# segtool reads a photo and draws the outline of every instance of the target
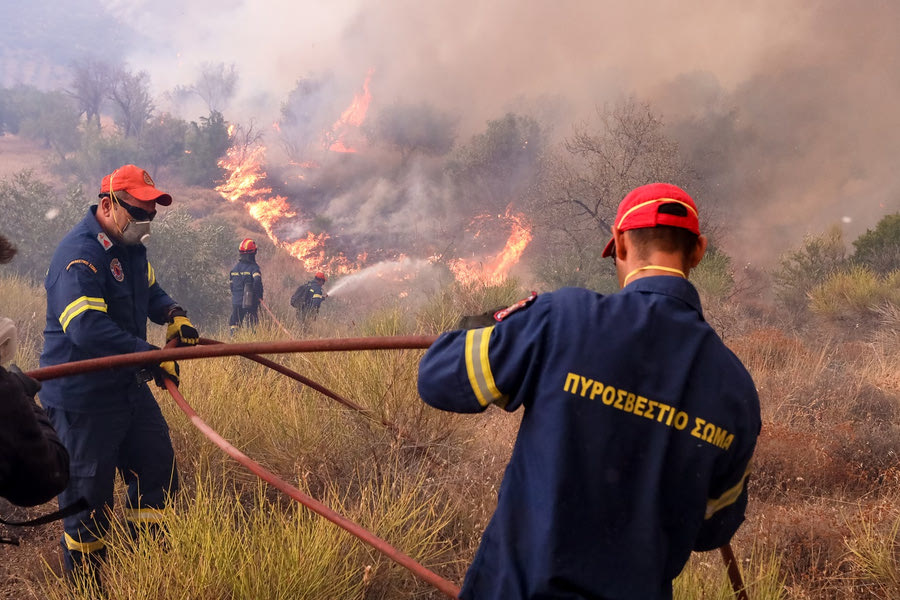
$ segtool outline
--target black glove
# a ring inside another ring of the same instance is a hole
[[[498,324],[494,317],[495,313],[503,309],[505,307],[500,307],[495,309],[487,311],[479,315],[464,315],[459,321],[457,325],[457,329],[473,329],[492,326]]]
[[[156,366],[151,368],[154,380],[157,386],[161,388],[165,388],[165,379],[171,379],[177,387],[180,381],[180,369],[178,363],[174,361],[165,361]]]
[[[17,365],[11,364],[8,371],[20,385],[21,389],[25,395],[33,399],[34,397],[41,388],[41,383],[22,372]]]

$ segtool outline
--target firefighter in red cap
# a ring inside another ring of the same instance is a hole
[[[264,291],[260,268],[256,262],[257,246],[253,239],[247,238],[239,244],[239,260],[230,273],[230,286],[232,298],[232,312],[229,323],[232,336],[241,327],[246,317],[250,326],[254,329],[258,323],[258,310]]]
[[[327,280],[325,274],[319,270],[311,280],[298,286],[291,298],[290,303],[297,311],[302,330],[306,331],[309,327],[312,321],[316,321],[320,306],[324,299],[329,296],[323,291],[323,285]]]
[[[631,191],[620,204],[605,255],[614,258],[621,291],[605,296],[581,288],[565,288],[532,298],[495,314],[492,326],[443,333],[420,360],[418,390],[425,403],[447,411],[475,413],[494,405],[507,411],[524,410],[515,445],[500,488],[497,506],[461,588],[461,599],[609,598],[643,600],[671,600],[672,583],[694,551],[708,551],[727,544],[742,522],[747,502],[747,478],[761,423],[759,400],[750,374],[704,319],[698,293],[686,277],[706,252],[706,238],[700,234],[697,207],[685,191],[671,184],[650,184]]]
[[[87,359],[155,349],[146,339],[148,320],[167,326],[166,339],[181,345],[197,345],[200,336],[185,312],[161,287],[144,246],[158,205],[170,206],[173,197],[157,189],[148,172],[134,165],[125,165],[103,178],[98,203],[89,208],[83,220],[62,239],[53,256],[45,279],[47,307],[41,367]],[[83,496],[90,506],[64,520],[63,546],[66,571],[82,565],[95,577],[106,548],[105,540],[113,507],[116,472],[127,486],[125,515],[132,532],[152,527],[161,519],[164,506],[179,484],[169,429],[147,382],[153,379],[162,388],[167,377],[178,384],[179,368],[173,360],[144,368],[126,367],[44,381],[39,398],[71,457],[69,486],[59,495],[59,506],[67,506]]]

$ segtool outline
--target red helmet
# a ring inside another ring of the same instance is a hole
[[[323,272],[319,271],[320,272],[316,272],[315,277],[317,279],[319,279],[323,281],[323,282],[327,280],[325,275]]]
[[[253,240],[249,238],[245,238],[241,243],[239,247],[239,252],[243,254],[256,253],[257,249],[257,246]]]

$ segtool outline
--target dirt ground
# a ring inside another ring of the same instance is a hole
[[[30,168],[39,171],[42,167],[49,153],[47,150],[41,148],[39,143],[12,135],[0,135],[0,178],[6,177],[23,169]]]
[[[37,527],[13,527],[0,524],[0,539],[18,538],[19,545],[0,543],[0,597],[4,600],[13,600],[40,599],[44,597],[37,589],[38,582],[45,581],[49,575],[48,567],[58,574],[61,573],[61,550],[59,542],[62,531],[61,521]],[[33,518],[57,510],[56,500],[41,506],[27,509],[14,506],[0,498],[0,518],[11,521],[21,521]]]

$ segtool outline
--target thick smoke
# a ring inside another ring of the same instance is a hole
[[[334,76],[334,96],[322,100],[339,112],[371,68],[374,103],[427,103],[458,117],[460,142],[512,108],[541,107],[538,116],[559,138],[571,133],[573,124],[590,120],[597,106],[630,96],[651,102],[705,178],[699,199],[728,220],[724,246],[741,260],[769,263],[806,233],[815,233],[843,221],[849,240],[900,208],[900,182],[893,164],[900,148],[900,113],[897,109],[900,3],[884,1],[853,7],[841,1],[766,0],[738,5],[695,0],[673,3],[660,0],[635,3],[521,0],[412,2],[408,0],[311,2],[231,0],[101,0],[95,4],[55,0],[43,16],[24,9],[10,12],[7,28],[33,33],[23,40],[31,54],[41,47],[35,25],[51,23],[50,12],[77,14],[80,32],[56,29],[52,69],[18,67],[22,53],[15,36],[3,36],[3,86],[60,71],[62,48],[73,48],[71,59],[97,49],[149,72],[158,94],[191,82],[202,62],[234,63],[240,76],[239,91],[228,112],[266,124],[279,119],[279,108],[302,77]],[[375,187],[364,206],[349,191],[334,198],[335,205],[316,208],[347,231],[363,228],[363,220],[348,221],[349,208],[369,218],[418,221],[432,210],[439,192],[395,194],[395,179]],[[101,22],[89,27],[89,16],[98,15]],[[389,213],[400,197],[400,210]]]

